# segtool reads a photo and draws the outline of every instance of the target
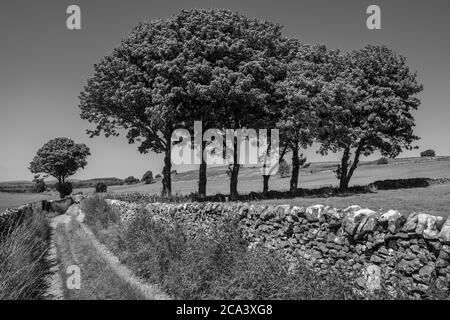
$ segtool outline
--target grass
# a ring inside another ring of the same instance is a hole
[[[49,247],[49,240],[50,232],[47,219],[43,212],[36,212],[31,216],[26,217],[24,221],[19,225],[15,223],[10,225],[8,229],[0,237],[0,300],[20,300],[41,299],[45,293],[47,287],[46,278],[49,274],[50,264],[46,258]]]
[[[171,228],[152,220],[150,215],[145,211],[139,212],[130,224],[119,222],[117,211],[110,211],[100,198],[92,197],[83,202],[83,209],[86,214],[86,222],[102,242],[113,250],[125,264],[129,266],[137,275],[145,279],[150,283],[157,284],[166,292],[177,299],[215,299],[250,300],[271,299],[354,299],[359,297],[353,291],[352,282],[341,275],[319,276],[300,263],[294,272],[289,272],[287,264],[277,252],[260,247],[251,251],[247,250],[248,244],[242,238],[235,221],[226,221],[223,225],[213,228],[212,236],[206,236],[200,231],[195,239],[188,238],[181,224]]]
[[[377,210],[386,211],[391,209],[395,209],[406,215],[416,212],[421,212],[439,216],[448,217],[450,213],[450,184],[441,184],[423,188],[388,190],[379,190],[372,193],[367,193],[341,197],[333,197],[325,198],[321,197],[305,198],[282,199],[257,201],[258,204],[271,204],[275,205],[282,204],[287,204],[306,207],[312,205],[321,204],[343,209],[351,205],[357,204],[364,208],[369,208],[373,210]]]
[[[37,202],[43,200],[56,199],[60,197],[55,195],[42,194],[38,194],[16,193],[6,193],[0,192],[0,212],[1,212],[8,208],[17,207],[25,204]]]
[[[81,229],[77,221],[72,219],[68,224],[59,223],[56,230],[56,241],[60,263],[61,276],[65,284],[69,275],[65,272],[69,266],[74,265],[79,266],[81,273],[81,289],[68,289],[66,285],[64,288],[64,298],[70,300],[140,300],[144,297],[121,278],[117,276],[108,263],[99,256],[95,248]]]

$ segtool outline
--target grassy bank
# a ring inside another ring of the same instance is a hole
[[[172,228],[152,220],[148,212],[141,212],[129,223],[120,222],[118,213],[109,209],[101,199],[93,197],[84,201],[82,207],[86,215],[85,221],[100,241],[109,247],[115,254],[139,276],[151,283],[157,284],[170,295],[179,299],[324,299],[353,299],[357,298],[353,290],[352,282],[341,275],[320,276],[300,264],[293,272],[289,272],[288,266],[276,252],[263,248],[247,250],[248,244],[242,238],[234,221],[229,221],[215,228],[211,236],[200,233],[193,239],[187,237],[183,227],[178,225]]]
[[[4,233],[0,235],[0,300],[16,300],[41,299],[47,288],[46,278],[49,274],[50,265],[46,257],[49,247],[49,243],[50,231],[47,219],[43,212],[35,212],[34,214],[27,217],[21,224],[13,223],[9,225]]]

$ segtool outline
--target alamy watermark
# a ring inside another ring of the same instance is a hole
[[[279,129],[270,129],[270,140],[267,129],[257,129],[246,128],[234,130],[230,129],[221,130],[213,128],[207,130],[203,133],[201,121],[194,121],[194,134],[193,139],[188,129],[177,129],[172,134],[171,160],[174,165],[201,164],[203,159],[207,165],[228,165],[236,163],[242,165],[251,165],[260,167],[261,175],[274,175],[278,173],[279,153]],[[236,151],[236,160],[235,157],[235,149]]]

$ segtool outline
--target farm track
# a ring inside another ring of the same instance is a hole
[[[62,292],[62,294],[51,294],[52,299],[85,300],[120,300],[124,299],[137,300],[166,300],[170,298],[156,287],[145,283],[138,278],[112,254],[110,250],[98,241],[90,229],[83,223],[84,215],[77,205],[70,207],[66,214],[55,217],[52,222],[55,232],[55,241],[59,267],[55,273],[60,277],[56,276],[50,291],[55,292]],[[66,274],[67,267],[75,265],[80,268],[81,282],[81,289],[69,289],[64,285],[71,274]]]

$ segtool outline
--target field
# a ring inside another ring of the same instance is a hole
[[[450,206],[450,184],[444,184],[425,188],[385,191],[346,197],[296,199],[284,200],[271,200],[270,203],[288,203],[305,205],[321,203],[339,207],[344,207],[351,204],[357,204],[374,209],[397,209],[403,212],[408,213],[419,210],[435,214],[446,215]],[[362,162],[352,178],[351,185],[366,185],[377,180],[423,177],[430,178],[450,178],[450,157],[438,157],[434,158],[406,158],[390,160],[388,165],[378,165],[374,162]],[[299,188],[315,188],[328,185],[337,186],[337,181],[333,171],[338,163],[332,162],[322,162],[320,163],[312,163],[309,168],[301,170],[299,178]],[[208,171],[207,193],[211,195],[219,193],[227,194],[229,189],[229,181],[225,167],[210,167]],[[245,167],[240,170],[238,189],[240,193],[262,192],[262,180],[258,169]],[[173,175],[173,194],[188,194],[197,190],[198,171],[189,171]],[[27,203],[57,197],[54,195],[20,194],[10,194],[0,193],[0,209],[11,207]],[[118,185],[108,187],[108,191],[120,193],[135,192],[153,194],[160,194],[162,187],[161,181],[157,179],[154,183],[146,185],[141,183],[133,185]],[[269,186],[271,190],[287,190],[289,185],[289,178],[281,178],[277,175],[270,178]],[[94,188],[76,188],[74,192],[92,193]]]
[[[42,200],[46,200],[58,198],[58,195],[44,194],[20,193],[6,193],[0,192],[0,212],[7,208],[16,207],[24,204],[37,202]]]

